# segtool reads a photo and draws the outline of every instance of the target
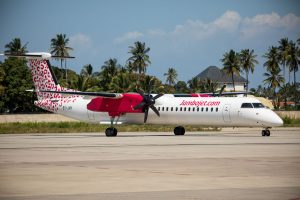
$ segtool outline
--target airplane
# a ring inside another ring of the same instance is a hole
[[[36,92],[38,100],[34,102],[35,105],[45,110],[85,122],[109,125],[104,134],[109,137],[117,136],[117,130],[116,125],[125,124],[142,124],[146,123],[153,124],[170,124],[175,126],[174,131],[174,135],[185,135],[185,130],[184,125],[201,125],[217,127],[262,127],[261,136],[270,136],[270,128],[284,125],[282,119],[274,112],[270,109],[266,107],[257,99],[248,97],[217,97],[213,96],[208,93],[202,94],[151,94],[151,92],[145,93],[141,91],[137,93],[118,93],[96,92],[82,92],[60,86],[53,71],[49,59],[58,57],[45,52],[37,52],[33,53],[27,53],[23,55],[1,54],[5,56],[18,57],[25,57],[28,61],[28,65],[31,71],[35,89],[30,91]],[[63,57],[66,59],[75,57]]]

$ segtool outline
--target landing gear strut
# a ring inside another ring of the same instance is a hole
[[[174,134],[177,135],[184,135],[185,134],[185,130],[184,127],[180,126],[176,127],[174,129]]]
[[[267,127],[265,130],[262,130],[262,136],[270,136],[270,131]]]
[[[111,127],[107,128],[105,131],[105,135],[108,137],[113,137],[117,136],[117,132],[118,132],[116,128],[113,127],[113,124],[115,117],[111,117]]]

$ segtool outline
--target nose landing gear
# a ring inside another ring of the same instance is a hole
[[[262,136],[270,136],[270,131],[267,127],[265,130],[262,130]]]

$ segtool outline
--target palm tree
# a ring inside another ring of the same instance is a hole
[[[114,77],[110,85],[110,90],[114,92],[119,92],[121,93],[130,92],[133,87],[132,81],[129,77],[129,74],[127,73],[120,73],[119,75]]]
[[[91,64],[86,64],[88,65],[84,65],[80,73],[80,75],[84,76],[88,78],[91,78],[93,75],[93,68]]]
[[[212,80],[208,78],[206,79],[205,80],[200,82],[201,86],[200,84],[201,92],[210,92],[214,94],[216,92],[219,85],[218,83],[212,81]]]
[[[279,67],[279,63],[280,59],[278,51],[279,50],[275,47],[273,46],[269,48],[267,53],[266,53],[262,56],[268,60],[264,63],[264,65],[262,66],[267,67],[267,71],[277,71],[277,70]]]
[[[242,70],[244,70],[246,74],[246,78],[247,82],[246,92],[248,92],[248,87],[249,81],[248,76],[249,72],[253,73],[254,72],[255,64],[258,64],[258,62],[255,58],[258,56],[256,55],[254,55],[254,50],[245,49],[241,51],[240,56],[241,66]]]
[[[68,53],[74,49],[68,46],[69,40],[70,39],[66,38],[66,34],[57,34],[56,37],[51,39],[51,54],[53,54],[56,56],[58,56],[62,58],[60,58],[61,64],[61,70],[62,68],[62,64],[64,60],[65,62],[65,69],[66,81],[67,79],[67,74],[66,59],[62,57],[69,57],[67,56],[71,56]]]
[[[235,52],[235,51],[231,49],[229,52],[226,52],[221,60],[223,63],[224,68],[223,69],[227,74],[231,75],[234,90],[235,92],[235,87],[234,76],[235,74],[239,76],[240,74],[240,61],[239,54]]]
[[[13,54],[18,55],[25,54],[27,51],[26,47],[28,43],[27,43],[23,46],[22,47],[21,39],[19,38],[14,38],[11,42],[5,45],[6,51],[5,49],[5,54]]]
[[[296,72],[298,71],[298,67],[300,63],[299,56],[300,58],[300,50],[296,45],[294,42],[290,41],[289,45],[289,49],[287,59],[287,65],[289,66],[289,70],[294,72],[294,94],[295,106],[297,101],[296,96]]]
[[[137,71],[140,73],[138,74],[145,73],[147,68],[148,64],[152,64],[151,63],[149,59],[149,55],[147,54],[150,50],[150,48],[145,46],[145,43],[142,43],[138,41],[134,43],[134,46],[129,46],[130,50],[128,53],[130,53],[133,55],[127,60],[130,61],[131,61],[131,66],[133,71]]]
[[[284,78],[283,77],[280,73],[281,72],[280,68],[274,68],[276,69],[271,69],[267,71],[270,73],[264,73],[264,75],[266,78],[264,81],[264,83],[269,85],[269,89],[270,87],[273,91],[273,101],[276,96],[276,88],[280,87],[284,82]],[[274,100],[274,105],[276,105]]]
[[[88,78],[82,75],[79,75],[77,81],[71,82],[71,87],[76,90],[82,91],[86,91],[88,89],[87,84]]]
[[[199,92],[200,88],[200,80],[196,77],[192,78],[192,79],[188,81],[189,87],[191,90],[191,92]]]
[[[113,58],[108,59],[110,60],[105,61],[103,66],[101,67],[102,71],[100,74],[101,80],[102,83],[101,83],[103,87],[107,90],[109,89],[109,85],[111,82],[113,78],[113,77],[117,75],[121,67],[122,66],[118,64],[117,59]]]
[[[289,42],[288,38],[283,38],[279,41],[279,45],[281,46],[278,47],[279,53],[280,64],[282,64],[283,77],[285,78],[285,71],[287,59],[289,46]]]
[[[164,76],[166,76],[166,81],[170,86],[175,84],[176,79],[177,81],[177,75],[178,77],[177,71],[173,68],[169,68],[167,73],[164,73]]]

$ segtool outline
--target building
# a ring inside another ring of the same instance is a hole
[[[204,81],[207,79],[211,79],[210,80],[219,84],[219,88],[216,90],[218,90],[224,85],[226,85],[224,91],[232,91],[234,90],[232,80],[231,75],[226,74],[226,73],[217,67],[215,66],[210,66],[196,76],[199,80]],[[246,90],[247,80],[241,76],[238,76],[234,75],[235,91],[244,91]]]

